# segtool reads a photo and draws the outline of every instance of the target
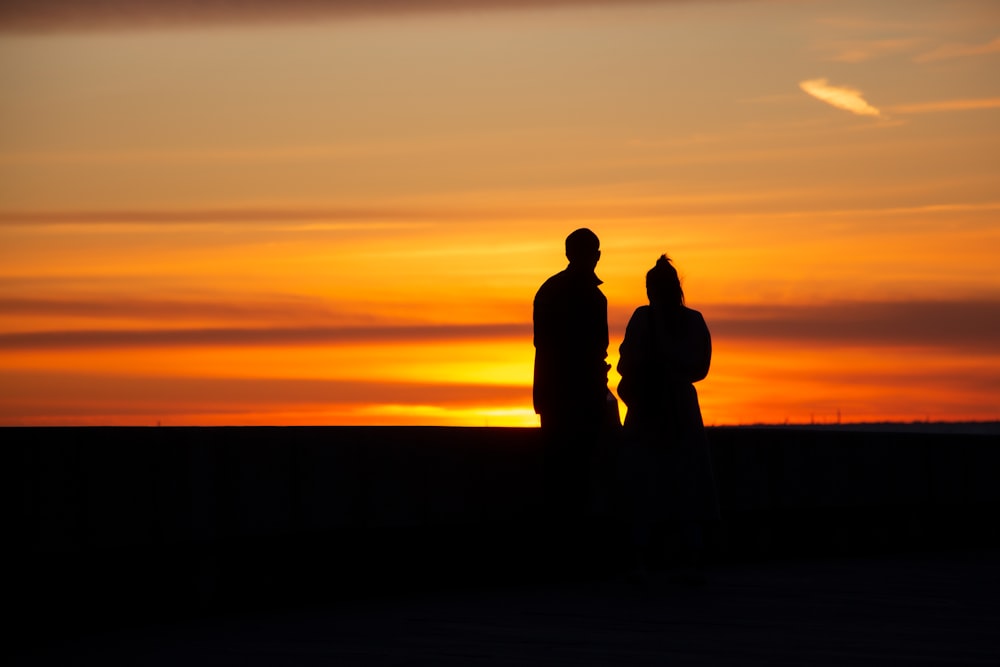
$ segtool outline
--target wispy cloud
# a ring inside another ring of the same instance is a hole
[[[846,42],[837,42],[830,45],[835,53],[828,59],[837,62],[853,64],[860,64],[883,56],[896,54],[914,49],[919,44],[919,40],[910,38],[898,38],[896,39],[870,40]]]
[[[974,44],[952,43],[942,45],[928,52],[922,53],[914,58],[914,62],[921,63],[926,63],[959,58],[1000,53],[1000,36],[987,43],[983,44]]]
[[[1000,108],[1000,97],[995,98],[963,99],[945,100],[892,106],[887,110],[896,114],[914,114],[976,110]]]
[[[840,109],[859,115],[877,117],[882,115],[878,109],[867,102],[862,95],[861,91],[845,86],[831,86],[826,78],[804,80],[798,85],[804,92],[817,99]]]

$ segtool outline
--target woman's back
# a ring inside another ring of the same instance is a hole
[[[638,307],[630,318],[620,350],[618,394],[627,407],[623,428],[623,460],[637,492],[644,488],[645,500],[637,500],[650,514],[650,519],[709,519],[718,517],[718,505],[710,455],[695,383],[707,377],[712,355],[711,336],[701,313],[684,305],[675,270],[661,260],[646,278],[651,305]],[[665,275],[665,285],[650,282]]]

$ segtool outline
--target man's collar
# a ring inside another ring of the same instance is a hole
[[[603,281],[598,278],[594,270],[575,266],[571,262],[566,269],[569,274],[583,279],[588,278],[596,286],[603,284]]]

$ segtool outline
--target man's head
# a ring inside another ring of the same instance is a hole
[[[586,228],[581,228],[572,232],[566,239],[566,255],[571,265],[594,269],[601,255],[599,239],[595,233]]]

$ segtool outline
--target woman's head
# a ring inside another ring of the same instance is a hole
[[[670,259],[665,255],[661,255],[656,264],[646,275],[646,288],[648,298],[651,304],[672,307],[684,305],[684,297],[679,276]]]

